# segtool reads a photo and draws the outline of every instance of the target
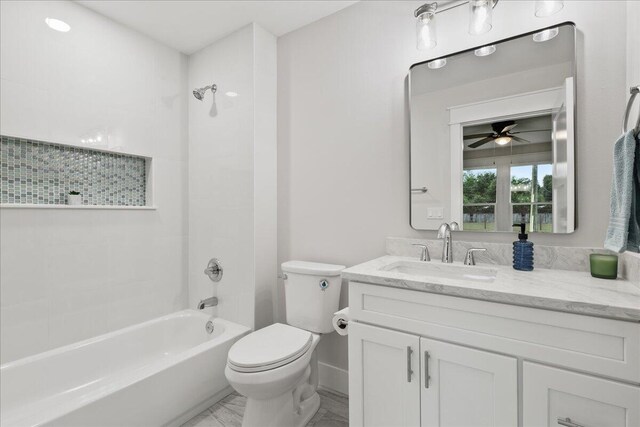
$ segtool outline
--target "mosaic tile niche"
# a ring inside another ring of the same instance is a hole
[[[123,154],[106,152],[5,136],[0,136],[0,204],[67,205],[67,196],[71,190],[81,193],[83,205],[104,206],[146,206],[147,158]]]

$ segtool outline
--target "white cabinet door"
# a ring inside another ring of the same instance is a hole
[[[518,425],[517,376],[517,359],[434,340],[422,338],[420,342],[421,358],[421,425],[425,427],[465,427],[470,426],[513,427]]]
[[[558,427],[562,426],[577,427],[640,427],[640,387],[625,384],[528,362],[524,362],[523,367],[523,427]]]
[[[419,340],[417,336],[351,322],[348,338],[349,348],[349,398],[350,427],[365,426],[397,427],[408,426],[420,426],[420,378],[418,357],[419,347]]]

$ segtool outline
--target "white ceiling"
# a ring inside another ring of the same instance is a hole
[[[252,22],[256,22],[276,36],[280,36],[338,11],[353,4],[357,1],[323,1],[313,0],[299,1],[295,0],[263,1],[166,0],[162,1],[136,0],[121,1],[105,0],[76,0],[81,4],[118,22],[153,38],[186,54],[190,54],[236,30]]]

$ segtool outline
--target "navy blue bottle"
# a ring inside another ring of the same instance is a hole
[[[534,243],[527,241],[528,235],[525,233],[526,229],[526,224],[524,223],[519,224],[521,230],[518,236],[519,240],[514,242],[513,243],[513,268],[517,270],[526,271],[532,271],[533,269]]]

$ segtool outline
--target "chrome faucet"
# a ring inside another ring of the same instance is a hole
[[[437,234],[437,239],[444,239],[443,246],[443,250],[441,259],[443,263],[453,263],[453,255],[452,244],[451,231],[455,231],[459,229],[458,223],[454,221],[450,224],[446,223],[442,223],[439,228]]]
[[[469,265],[473,266],[476,265],[474,254],[477,252],[486,252],[486,248],[469,248],[467,252],[464,263],[465,265]]]
[[[421,248],[421,252],[420,261],[431,261],[430,255],[429,252],[427,245],[421,244],[411,244],[414,246],[419,247]]]
[[[217,306],[218,304],[218,298],[216,297],[212,297],[201,300],[198,304],[197,307],[198,310],[202,310],[207,307]]]

